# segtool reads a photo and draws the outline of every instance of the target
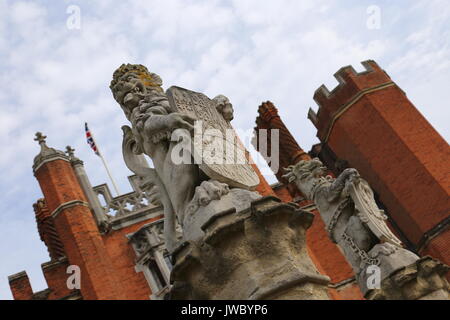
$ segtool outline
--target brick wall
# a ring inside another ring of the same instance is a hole
[[[32,299],[33,295],[33,292],[28,276],[25,271],[21,272],[11,276],[9,276],[9,283],[12,294],[14,299],[17,300],[28,300]]]
[[[443,229],[439,235],[430,241],[422,248],[418,248],[425,234],[448,218],[450,213],[450,177],[448,167],[450,160],[450,148],[445,141],[426,120],[408,99],[404,93],[373,60],[364,63],[368,71],[358,74],[350,67],[343,68],[335,74],[340,83],[331,93],[322,87],[316,91],[314,98],[319,105],[316,124],[318,136],[335,154],[339,158],[347,161],[349,166],[357,169],[370,184],[387,210],[388,215],[392,218],[407,238],[421,254],[429,254],[439,259],[446,264],[450,264],[450,234]]]
[[[146,220],[142,222],[134,224],[125,228],[111,232],[103,236],[103,238],[107,251],[113,262],[115,271],[117,275],[120,287],[124,295],[124,299],[137,300],[148,300],[152,292],[142,272],[136,272],[135,267],[136,256],[133,249],[126,236],[131,233],[135,232],[145,224],[161,219],[162,215],[153,219]]]
[[[35,173],[47,203],[48,209],[52,214],[56,230],[63,245],[70,264],[79,266],[81,270],[81,292],[84,299],[120,299],[122,295],[114,269],[112,261],[107,252],[95,221],[89,208],[85,197],[69,162],[60,159],[44,163]]]

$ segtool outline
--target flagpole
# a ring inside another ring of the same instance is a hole
[[[98,155],[101,159],[109,177],[117,194],[118,197],[120,194],[119,190],[114,180],[107,164],[96,142],[93,134],[92,131],[89,130],[91,138],[92,138],[96,147]],[[85,123],[85,126],[87,126],[87,123]]]
[[[120,193],[114,179],[113,178],[105,160],[101,152],[97,149],[100,157],[103,163],[109,177],[118,196],[120,195]],[[98,148],[98,144],[97,147]]]

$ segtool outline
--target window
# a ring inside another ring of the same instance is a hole
[[[148,267],[154,281],[159,292],[162,289],[167,286],[167,284],[157,264],[154,260],[150,260],[148,263]]]

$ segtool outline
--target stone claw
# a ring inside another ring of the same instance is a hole
[[[294,172],[293,172],[291,167],[293,166],[290,166],[290,167],[283,169],[288,172],[284,175],[281,177],[283,178],[287,180],[288,180],[289,183],[293,182],[296,178],[296,176]]]
[[[210,180],[208,181],[203,181],[200,185],[196,187],[194,196],[192,202],[199,206],[205,206],[209,204],[213,200],[219,200],[224,195],[229,194],[229,186],[223,183],[221,183],[215,180]]]
[[[398,247],[390,243],[386,242],[384,243],[378,244],[376,245],[370,250],[369,255],[373,258],[375,258],[381,255],[383,255],[388,256],[392,254],[397,250],[398,250]]]

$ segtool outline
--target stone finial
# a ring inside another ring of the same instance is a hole
[[[38,142],[41,147],[41,149],[38,155],[34,158],[33,169],[34,173],[40,166],[40,165],[48,161],[55,159],[60,159],[68,161],[68,157],[63,152],[47,146],[46,141],[47,136],[46,136],[40,132],[36,132],[34,140]]]
[[[65,147],[67,148],[66,149],[65,153],[70,157],[74,157],[74,152],[76,150],[69,145]]]
[[[74,155],[74,151],[76,150],[69,145],[67,147],[66,145],[66,150],[65,152],[70,159],[72,165],[76,165],[78,164],[83,165],[83,161],[82,161]]]
[[[37,141],[41,147],[41,151],[42,153],[45,150],[50,148],[46,145],[46,138],[48,137],[40,132],[36,132],[35,135],[34,141]]]
[[[46,141],[45,139],[48,137],[44,135],[40,132],[36,132],[35,136],[36,136],[34,140],[37,141],[38,141],[39,144],[47,142]]]

